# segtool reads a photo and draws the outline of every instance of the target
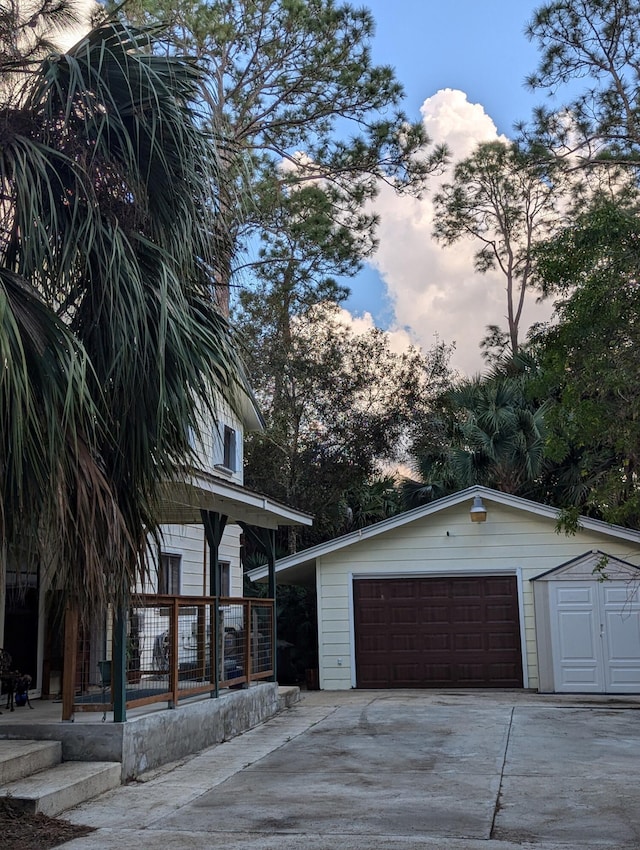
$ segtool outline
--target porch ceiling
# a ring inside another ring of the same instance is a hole
[[[164,485],[164,494],[160,506],[162,524],[198,524],[202,522],[200,510],[220,513],[228,517],[229,522],[243,522],[260,527],[276,529],[280,526],[311,526],[313,521],[312,516],[284,505],[235,483],[229,482],[204,472],[190,472],[182,482],[170,482]]]

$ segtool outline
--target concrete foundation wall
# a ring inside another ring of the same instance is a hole
[[[300,698],[298,689],[279,689],[277,683],[262,683],[245,690],[230,691],[214,699],[204,699],[172,709],[164,709],[129,718],[126,723],[98,722],[56,723],[20,724],[2,723],[0,737],[39,740],[62,741],[62,755],[64,761],[119,761],[122,766],[122,781],[132,779],[143,773],[232,738],[268,719]]]

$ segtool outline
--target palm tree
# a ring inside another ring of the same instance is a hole
[[[403,492],[406,504],[415,506],[474,484],[483,484],[508,493],[523,495],[540,474],[544,457],[544,418],[546,405],[528,399],[526,391],[531,365],[524,354],[498,364],[490,375],[466,380],[445,395],[442,401],[440,440],[417,448],[415,455],[419,480],[405,482]]]
[[[0,539],[7,558],[24,551],[55,572],[58,586],[75,594],[85,609],[128,590],[144,568],[148,537],[160,527],[159,488],[190,462],[189,429],[198,429],[202,411],[214,414],[218,393],[235,404],[245,382],[230,327],[215,307],[211,288],[216,266],[209,239],[215,214],[217,155],[196,108],[200,70],[187,58],[154,55],[154,33],[107,22],[92,30],[65,54],[53,53],[46,37],[47,23],[62,24],[70,19],[66,0],[41,0],[40,8],[26,19],[18,4],[0,14],[0,367],[1,452],[0,465]]]

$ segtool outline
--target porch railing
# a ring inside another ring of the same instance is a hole
[[[270,599],[195,597],[144,594],[136,597],[127,617],[125,705],[127,709],[163,702],[174,708],[183,700],[202,694],[217,696],[220,689],[248,686],[252,681],[274,678],[274,601]],[[115,688],[123,686],[114,677],[114,621],[109,616],[105,625],[106,635],[86,634],[76,626],[75,678],[63,691],[63,719],[69,719],[77,712],[114,710]],[[108,647],[100,654],[99,645]]]

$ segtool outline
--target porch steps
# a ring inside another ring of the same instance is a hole
[[[62,742],[54,741],[14,740],[0,740],[0,790],[7,784],[61,763]]]
[[[0,797],[10,799],[13,804],[30,813],[41,813],[54,816],[121,784],[121,764],[116,762],[61,761],[61,742],[50,742],[15,740],[0,740]]]

